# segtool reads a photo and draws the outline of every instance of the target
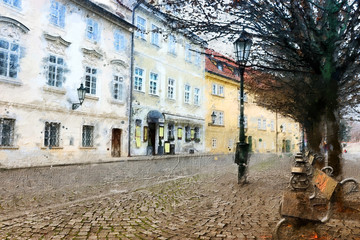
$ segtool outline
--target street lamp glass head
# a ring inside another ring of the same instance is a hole
[[[86,90],[83,85],[82,83],[78,89],[77,88],[78,96],[80,104],[82,104],[85,98]]]
[[[235,54],[236,60],[240,66],[245,66],[247,61],[250,54],[250,50],[252,45],[252,36],[244,30],[243,30],[240,35],[240,36],[234,43]]]

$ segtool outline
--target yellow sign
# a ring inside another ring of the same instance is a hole
[[[178,139],[181,139],[182,137],[182,128],[178,128]]]
[[[159,137],[164,137],[164,127],[163,126],[159,126]]]
[[[170,153],[170,143],[169,142],[165,142],[164,146],[165,150],[165,153]]]
[[[136,147],[138,147],[138,149],[141,145],[141,128],[140,126],[136,126],[135,133]]]

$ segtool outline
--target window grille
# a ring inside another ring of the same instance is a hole
[[[126,40],[124,34],[118,30],[117,29],[114,33],[114,47],[116,51],[121,51],[125,50],[126,46]]]
[[[94,126],[85,125],[83,126],[82,139],[82,146],[85,147],[93,147],[93,140],[94,130]]]
[[[199,105],[200,103],[200,90],[199,88],[195,88],[194,91],[194,103],[195,105]]]
[[[59,147],[60,128],[60,123],[52,122],[46,122],[45,125],[44,144],[44,146],[51,147]]]
[[[15,120],[13,119],[0,118],[0,146],[13,146],[14,132],[14,130]]]
[[[158,74],[152,73],[151,73],[150,76],[149,90],[149,94],[153,94],[156,95],[157,93],[158,76]]]
[[[146,27],[146,20],[143,18],[139,16],[137,18],[137,25],[138,31],[136,32],[136,36],[138,37],[142,37],[140,38],[145,39]]]
[[[51,0],[50,13],[50,22],[53,24],[62,28],[64,28],[65,24],[65,13],[66,9],[64,5],[56,1],[52,0]]]
[[[173,79],[168,79],[168,98],[170,99],[174,99],[175,97],[175,80]]]
[[[191,89],[190,85],[185,85],[184,94],[184,99],[185,103],[189,103],[190,101],[190,89]]]

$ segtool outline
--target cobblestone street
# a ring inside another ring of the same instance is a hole
[[[41,205],[34,199],[27,199],[20,201],[19,207],[20,211],[7,211],[7,206],[3,200],[2,214],[0,218],[0,239],[273,239],[273,230],[280,219],[279,210],[279,204],[283,192],[289,190],[288,186],[290,174],[290,162],[288,158],[270,158],[265,160],[252,163],[249,174],[249,183],[240,187],[237,183],[237,165],[231,164],[223,166],[215,171],[163,181],[137,188],[122,191],[115,187],[116,183],[98,188],[94,188],[83,194],[83,198],[72,201],[63,201],[60,195],[55,193],[49,194],[47,198],[42,196],[46,204]],[[299,239],[360,239],[359,218],[346,218],[336,216],[325,224],[307,224],[304,233]],[[353,162],[349,162],[346,168],[352,177],[359,177],[358,165]],[[312,235],[316,231],[317,238]]]

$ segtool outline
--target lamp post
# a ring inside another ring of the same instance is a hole
[[[80,106],[81,106],[85,98],[86,90],[86,89],[83,85],[82,83],[79,88],[77,90],[79,101],[79,103],[73,103],[72,106],[72,110],[74,110],[78,108]]]
[[[214,111],[213,111],[211,115],[212,123],[213,125],[215,123],[216,119],[216,115]]]
[[[251,35],[244,30],[240,33],[240,36],[234,43],[236,61],[239,66],[240,80],[240,124],[239,141],[236,146],[235,163],[238,164],[238,183],[246,183],[246,170],[248,162],[248,151],[249,145],[245,142],[244,119],[244,73],[246,64],[249,56],[252,43]]]

